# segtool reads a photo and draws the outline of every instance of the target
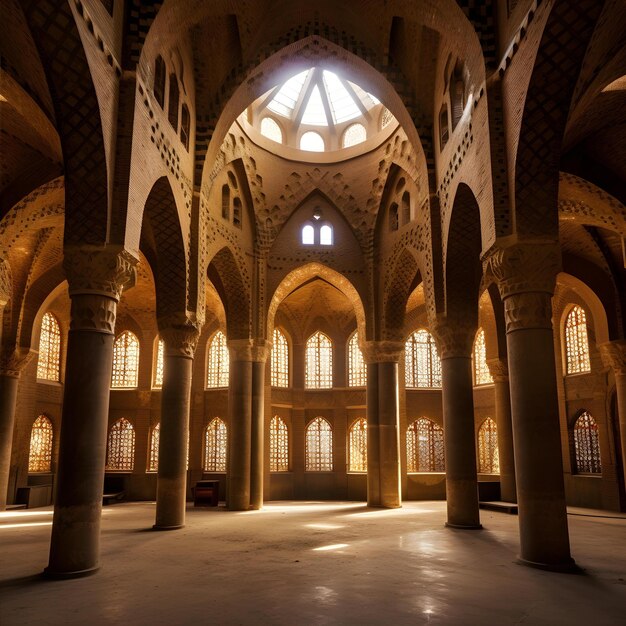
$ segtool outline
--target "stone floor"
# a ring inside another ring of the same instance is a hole
[[[218,509],[189,509],[186,528],[173,532],[153,532],[154,503],[124,503],[104,508],[101,569],[95,576],[71,581],[44,581],[37,575],[46,564],[52,512],[49,508],[0,513],[0,622],[1,626],[40,624],[145,624],[156,625],[203,624],[443,624],[614,625],[626,623],[626,518],[581,510],[572,511],[569,520],[573,555],[583,570],[582,575],[554,574],[514,564],[518,540],[517,517],[501,513],[482,511],[483,531],[463,531],[444,528],[445,502],[408,502],[400,510],[374,510],[357,503],[269,503],[263,511],[239,513]]]

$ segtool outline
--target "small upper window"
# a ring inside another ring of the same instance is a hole
[[[312,131],[308,131],[301,136],[300,143],[300,149],[308,151],[322,152],[325,150],[325,146],[323,138],[317,133]]]
[[[306,245],[313,245],[315,242],[315,231],[313,226],[307,223],[302,229],[302,243]]]
[[[367,136],[365,127],[362,124],[356,123],[349,126],[345,131],[343,135],[342,143],[342,147],[346,148],[352,146],[356,145],[365,141]]]
[[[261,134],[271,140],[278,143],[283,143],[283,136],[282,131],[280,127],[276,121],[270,117],[266,117],[262,119],[260,128],[261,130]]]
[[[320,245],[333,245],[333,233],[332,226],[327,224],[323,224],[320,229]]]
[[[591,368],[590,363],[586,316],[584,310],[579,306],[574,306],[566,318],[565,331],[566,357],[566,370],[567,374],[572,374],[585,372],[589,372]]]

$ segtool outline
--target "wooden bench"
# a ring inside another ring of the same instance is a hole
[[[207,506],[218,506],[219,500],[219,480],[200,480],[202,481],[197,481],[195,487],[192,487],[192,493],[194,500],[194,507]]]

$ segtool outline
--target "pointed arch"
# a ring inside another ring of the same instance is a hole
[[[602,469],[598,429],[596,421],[588,411],[583,410],[575,421],[573,432],[575,465],[577,473],[602,474]]]
[[[574,374],[587,372],[591,371],[587,325],[587,317],[583,308],[578,305],[573,305],[565,317],[564,332],[565,358],[566,366],[566,374]]]
[[[331,472],[333,469],[333,453],[332,428],[329,422],[325,418],[318,416],[307,425],[305,435],[305,471],[316,472]]]
[[[225,423],[220,417],[214,417],[206,427],[204,433],[204,443],[203,468],[205,472],[220,473],[226,472],[227,462],[227,428]]]
[[[405,342],[405,388],[441,388],[442,382],[441,362],[434,338],[430,332],[423,328],[412,333]]]
[[[218,330],[209,341],[207,345],[207,377],[206,384],[207,388],[227,388],[229,384],[229,354],[226,337],[222,332]]]
[[[39,351],[37,365],[37,378],[56,382],[60,381],[61,336],[61,332],[58,320],[52,313],[46,312],[42,318],[41,327],[39,338]]]
[[[305,350],[305,387],[314,389],[329,388],[333,387],[333,345],[331,339],[325,334],[318,330],[307,340]]]

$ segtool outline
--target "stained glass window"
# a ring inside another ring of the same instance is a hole
[[[474,344],[473,355],[474,385],[481,385],[493,383],[493,379],[487,365],[486,358],[485,335],[484,331],[481,327],[477,333]]]
[[[111,387],[116,388],[130,388],[137,387],[138,381],[139,353],[139,342],[136,336],[130,331],[125,331],[116,338],[114,345],[112,379]]]
[[[114,423],[109,432],[108,442],[106,470],[115,470],[132,471],[134,466],[135,436],[135,431],[131,423],[125,418],[121,418]]]
[[[441,364],[434,338],[428,331],[422,329],[412,334],[405,343],[405,384],[407,388],[441,388]]]
[[[343,135],[342,143],[344,148],[359,144],[366,140],[366,128],[361,124],[357,123],[349,126],[345,131]]]
[[[60,364],[61,334],[59,324],[55,317],[47,311],[42,318],[39,346],[39,351],[37,367],[37,378],[47,380],[56,381],[60,381]]]
[[[229,354],[225,335],[221,331],[217,331],[209,343],[207,363],[207,388],[217,388],[228,387],[229,381]]]
[[[601,461],[599,440],[597,423],[590,413],[585,411],[577,418],[574,428],[574,438],[576,470],[579,473],[601,474]]]
[[[333,467],[332,456],[332,430],[330,424],[322,417],[317,417],[307,425],[306,434],[305,467],[306,471],[332,471]]]
[[[363,358],[362,352],[359,346],[359,340],[358,331],[355,331],[351,336],[348,343],[348,386],[366,386],[367,378],[367,374],[366,365]]]
[[[156,356],[155,360],[154,371],[153,387],[157,388],[161,388],[163,384],[164,353],[164,342],[162,339],[158,339],[157,344]]]
[[[288,430],[287,426],[283,419],[278,416],[274,416],[270,423],[270,471],[275,472],[284,472],[289,471],[289,453]]]
[[[443,429],[432,421],[426,418],[419,418],[410,425],[407,431],[407,469],[408,473],[425,472],[445,472],[444,444]]]
[[[497,437],[497,427],[495,421],[488,417],[480,426],[478,434],[479,466],[479,472],[490,474],[499,474],[500,470],[499,465],[499,453]]]
[[[332,388],[332,344],[329,338],[324,334],[318,331],[308,339],[306,346],[306,360],[305,387],[310,388]]]
[[[156,424],[150,431],[149,448],[148,471],[153,472],[158,471],[158,459],[160,435],[160,424]]]
[[[225,422],[219,418],[214,418],[207,426],[205,432],[204,459],[203,467],[206,472],[226,472],[227,444],[227,430]]]
[[[271,354],[271,384],[275,387],[288,387],[289,381],[289,350],[287,341],[283,333],[278,329],[274,329],[273,336],[273,344]]]
[[[44,472],[51,472],[53,433],[53,427],[50,419],[44,415],[40,415],[33,424],[31,431],[30,447],[28,469],[29,473]]]
[[[366,432],[367,424],[365,418],[360,418],[354,422],[350,428],[349,435],[349,472],[367,472],[367,437]]]
[[[281,128],[275,120],[269,117],[262,118],[260,129],[262,135],[277,143],[283,143],[283,137]]]
[[[588,341],[586,317],[584,310],[579,306],[574,306],[566,318],[565,331],[566,355],[566,362],[567,374],[586,372],[590,371],[590,362]]]

